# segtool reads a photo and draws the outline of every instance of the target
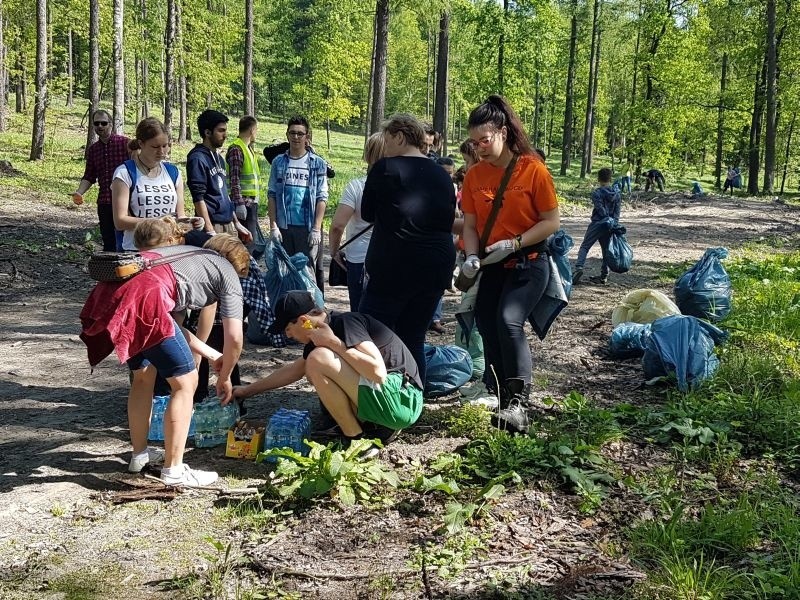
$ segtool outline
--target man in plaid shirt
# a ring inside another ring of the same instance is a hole
[[[99,140],[90,146],[86,153],[86,162],[85,171],[78,188],[72,196],[74,202],[80,205],[83,201],[83,195],[96,181],[98,185],[97,210],[101,235],[103,243],[103,251],[117,251],[116,231],[114,227],[111,194],[111,185],[114,172],[116,168],[129,158],[128,145],[129,141],[127,137],[113,133],[113,120],[107,111],[101,109],[94,112],[92,116],[92,123]]]

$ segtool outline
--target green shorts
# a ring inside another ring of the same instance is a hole
[[[386,381],[382,384],[375,384],[361,377],[358,389],[358,418],[363,421],[379,424],[394,430],[404,429],[414,424],[421,414],[423,403],[423,395],[421,390],[411,383],[404,384],[405,379],[402,374],[394,372],[388,374]]]

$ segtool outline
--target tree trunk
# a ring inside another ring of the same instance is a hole
[[[140,101],[136,106],[137,121],[149,117],[149,62],[145,54],[139,57],[139,70],[135,70],[140,90]],[[149,24],[147,18],[147,0],[139,0],[139,20],[141,37],[145,42],[145,46],[148,46],[151,38]]]
[[[552,152],[552,145],[553,133],[555,118],[555,103],[557,83],[557,77],[554,71],[552,77],[552,82],[551,91],[549,97],[549,113],[547,135],[547,155],[549,156]]]
[[[113,116],[115,133],[122,134],[125,122],[125,73],[123,55],[123,36],[124,0],[114,0],[113,5],[113,53],[114,87]]]
[[[431,91],[433,88],[433,84],[432,80],[433,74],[432,64],[435,53],[435,44],[433,41],[433,35],[430,27],[426,27],[427,36],[426,43],[426,105],[425,112],[427,120],[431,113]]]
[[[208,91],[206,99],[206,108],[211,110],[212,106],[213,99],[211,91]],[[206,47],[206,60],[209,65],[212,61],[212,55],[211,46],[209,43]],[[212,0],[207,0],[206,7],[209,12],[212,12],[213,10]]]
[[[365,147],[368,138],[371,133],[371,118],[372,104],[373,88],[375,69],[375,55],[377,43],[377,33],[376,16],[373,20],[373,40],[372,51],[368,84],[364,124],[364,141]]]
[[[173,107],[175,103],[174,93],[175,89],[175,58],[176,36],[176,4],[177,0],[167,0],[167,14],[164,40],[165,52],[164,75],[164,108],[163,112],[164,118],[164,124],[171,135],[173,125]]]
[[[722,64],[720,84],[720,93],[718,101],[717,128],[716,150],[715,157],[715,186],[718,190],[722,188],[723,139],[724,137],[724,117],[726,94],[728,59],[728,53],[724,52],[722,58]]]
[[[180,2],[176,2],[176,10],[175,14],[176,28],[176,39],[178,51],[179,87],[179,120],[178,143],[184,143],[192,137],[188,127],[187,96],[187,81],[185,69],[184,56],[185,50],[182,23],[182,6]]]
[[[377,132],[384,117],[386,94],[388,50],[389,0],[376,0],[376,18],[375,22],[376,34],[375,57],[375,68],[373,84],[373,93],[370,126],[370,133]]]
[[[788,130],[785,150],[782,176],[780,190],[780,194],[783,195],[785,185],[787,178],[787,173],[789,161],[792,136],[797,116],[797,112],[795,112],[792,117]]]
[[[74,100],[73,96],[74,92],[73,67],[73,30],[68,28],[67,43],[67,54],[66,58],[67,62],[66,66],[67,74],[67,91],[66,106],[71,107],[74,105]]]
[[[587,155],[586,164],[586,171],[591,173],[593,165],[593,156],[596,115],[596,107],[598,87],[601,50],[601,39],[602,27],[598,26],[595,56],[594,78],[592,84],[592,116],[589,125],[589,139],[588,146],[590,150]],[[602,16],[602,0],[597,0],[600,4],[600,19]]]
[[[756,72],[754,91],[754,105],[751,122],[748,153],[748,193],[752,195],[757,195],[759,191],[758,181],[760,168],[760,144],[762,123],[764,107],[764,90],[766,79],[766,54],[765,54],[761,69]]]
[[[533,143],[534,147],[539,147],[540,127],[541,98],[540,95],[540,73],[537,68],[535,79],[534,102],[534,109],[533,124],[532,128],[533,132]]]
[[[448,103],[449,91],[448,87],[449,59],[449,29],[450,15],[444,10],[440,17],[436,74],[436,86],[433,125],[434,130],[442,134],[442,147],[441,152],[443,156],[447,154],[448,126]]]
[[[4,33],[6,23],[3,17],[3,11],[2,0],[0,0],[0,132],[5,132],[7,128],[8,92],[8,70],[6,66],[6,51]]]
[[[594,8],[592,12],[592,45],[589,54],[589,85],[586,86],[586,116],[583,122],[583,155],[581,159],[581,179],[585,178],[587,172],[591,169],[592,139],[591,131],[592,127],[592,116],[594,113],[594,94],[595,71],[596,64],[595,55],[597,51],[598,28],[600,17],[600,0],[594,0]]]
[[[87,136],[87,140],[85,150],[88,151],[89,146],[95,142],[97,138],[93,127],[91,121],[94,111],[99,109],[99,0],[89,0],[89,122]]]
[[[40,160],[44,158],[45,123],[47,99],[47,71],[48,67],[47,54],[47,45],[48,41],[47,32],[47,0],[37,0],[36,7],[36,48],[35,97],[30,160]]]
[[[254,115],[256,114],[253,84],[253,47],[254,25],[254,0],[245,0],[245,41],[243,94],[244,92],[244,115]]]
[[[27,108],[26,104],[25,80],[26,76],[25,69],[25,62],[20,39],[17,43],[16,64],[17,76],[15,90],[15,112],[20,113],[25,112]]]
[[[583,180],[589,170],[590,156],[592,152],[590,131],[592,123],[594,104],[594,93],[593,86],[595,78],[595,59],[599,16],[600,0],[594,0],[591,45],[589,63],[589,73],[587,89],[587,97],[584,126],[583,141],[583,150],[580,173],[580,176]]]
[[[502,25],[498,45],[498,92],[502,95],[504,91],[504,82],[505,42],[505,34],[507,22],[507,15],[509,8],[509,0],[503,0],[503,10]]]
[[[566,96],[562,140],[562,153],[560,171],[560,176],[565,176],[570,165],[571,161],[574,91],[575,67],[575,60],[577,41],[577,13],[578,9],[577,0],[572,0],[572,9],[571,28],[569,58],[566,89]]]
[[[631,93],[631,110],[635,109],[637,98],[639,53],[641,38],[641,25],[640,23],[642,15],[642,0],[640,0],[638,9],[637,30],[633,61],[633,75]],[[633,147],[636,139],[635,130],[632,126],[630,115],[626,115],[626,122],[625,129],[631,139],[631,143],[626,146],[627,152],[627,159],[630,163],[633,157]],[[635,175],[637,183],[639,176],[638,170]]]
[[[772,194],[774,190],[777,118],[776,102],[777,92],[777,58],[776,35],[776,11],[775,0],[767,0],[767,22],[766,85],[766,126],[764,164],[764,181],[762,190],[764,194]]]

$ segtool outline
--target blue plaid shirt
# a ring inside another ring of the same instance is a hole
[[[274,312],[271,307],[266,286],[263,276],[256,261],[250,256],[250,267],[248,276],[240,279],[245,305],[250,308],[256,319],[263,334],[265,334],[271,346],[276,347],[284,347],[288,344],[285,334],[268,334],[267,329],[275,320]]]

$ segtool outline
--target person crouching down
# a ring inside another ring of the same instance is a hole
[[[290,291],[277,300],[275,307],[275,320],[268,331],[274,334],[284,332],[287,336],[305,344],[302,357],[284,365],[264,378],[245,386],[234,387],[233,394],[235,398],[245,398],[293,383],[305,376],[314,387],[322,403],[342,430],[345,445],[363,436],[362,423],[373,423],[396,431],[412,426],[420,416],[423,404],[422,386],[417,365],[410,351],[390,329],[371,316],[355,312],[329,313],[317,307],[311,293],[306,291]],[[379,452],[373,446],[365,453],[365,457],[373,457]]]

